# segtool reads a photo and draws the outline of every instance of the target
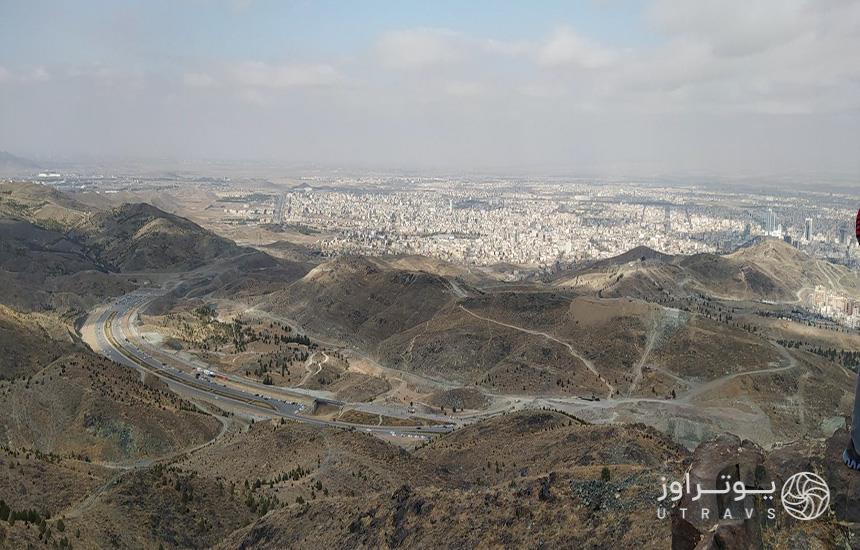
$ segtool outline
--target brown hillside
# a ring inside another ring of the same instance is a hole
[[[128,282],[108,272],[106,266],[90,256],[85,247],[66,237],[63,233],[38,226],[28,221],[0,218],[0,285],[4,289],[0,296],[0,303],[24,311],[40,311],[53,310],[63,316],[75,317],[107,297],[117,295],[133,288]]]
[[[845,267],[814,259],[781,240],[765,239],[727,255],[704,254],[670,257],[658,254],[644,255],[645,260],[619,261],[624,258],[631,259],[632,251],[615,259],[605,260],[572,272],[565,272],[555,279],[553,285],[561,287],[574,287],[582,291],[598,292],[603,296],[619,297],[625,296],[657,301],[666,296],[682,297],[697,294],[735,300],[797,301],[799,290],[821,285],[860,297],[860,276]]]
[[[212,260],[238,254],[242,250],[231,241],[224,239],[188,220],[165,212],[147,204],[127,204],[109,211],[96,213],[84,223],[77,226],[73,233],[73,237],[85,243],[95,257],[121,271],[170,271],[192,269]]]
[[[442,277],[419,271],[394,270],[364,258],[347,257],[336,259],[316,267],[300,280],[268,298],[270,310],[293,319],[313,332],[363,346],[372,346],[392,335],[429,320],[440,308],[453,301],[455,294],[450,282]]]
[[[26,182],[0,183],[0,218],[8,218],[20,220],[26,220],[53,229],[67,229],[85,220],[92,211],[91,208],[48,186]]]
[[[73,340],[66,326],[48,315],[19,313],[0,304],[0,379],[12,379],[31,375],[63,355],[72,351],[75,347]]]
[[[0,443],[15,448],[33,448],[45,452],[82,455],[97,460],[119,461],[164,455],[182,448],[208,441],[219,431],[219,424],[213,417],[190,411],[193,407],[158,385],[143,384],[135,371],[86,352],[75,352],[53,361],[31,376],[0,383]]]
[[[659,486],[659,476],[681,472],[685,452],[651,430],[639,427],[587,427],[566,416],[546,411],[516,414],[485,421],[438,440],[414,453],[414,459],[431,466],[436,481],[412,479],[395,489],[365,493],[358,497],[327,497],[279,509],[228,537],[218,548],[280,548],[300,546],[311,542],[337,548],[358,547],[390,548],[435,547],[534,547],[537,540],[554,547],[607,547],[615,545],[662,548],[670,532],[670,524],[653,522],[652,486]],[[600,481],[602,461],[610,465],[611,481]],[[445,488],[453,483],[457,489]]]

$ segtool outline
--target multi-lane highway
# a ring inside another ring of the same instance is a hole
[[[203,400],[225,410],[257,418],[285,418],[315,425],[359,430],[380,435],[423,437],[435,433],[446,433],[453,429],[452,425],[405,426],[361,425],[304,415],[305,406],[296,401],[311,398],[323,403],[340,406],[344,403],[321,397],[308,390],[267,386],[246,378],[217,371],[207,365],[202,370],[200,365],[173,355],[169,356],[150,344],[137,332],[136,323],[138,312],[156,298],[165,292],[159,289],[140,289],[119,298],[91,313],[82,330],[85,341],[97,352],[116,362],[156,376],[163,380],[171,390],[186,398]]]

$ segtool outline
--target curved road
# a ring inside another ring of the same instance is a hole
[[[132,321],[140,309],[165,292],[159,289],[140,289],[127,294],[92,312],[86,321],[82,330],[85,340],[93,350],[116,362],[146,373],[151,373],[163,380],[172,391],[184,397],[202,400],[220,408],[228,408],[251,417],[264,418],[284,418],[318,426],[351,429],[382,435],[411,437],[450,432],[454,428],[450,424],[423,426],[393,426],[356,424],[302,415],[304,406],[288,399],[289,396],[304,398],[312,397],[325,403],[339,405],[343,403],[314,396],[309,393],[273,386],[267,386],[233,375],[216,373],[230,381],[253,389],[283,395],[284,399],[275,398],[218,383],[211,377],[169,366],[155,356],[155,350],[141,341]],[[192,366],[187,362],[179,361],[186,366]]]

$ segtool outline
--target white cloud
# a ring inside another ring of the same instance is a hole
[[[568,25],[557,28],[542,39],[495,39],[442,29],[410,29],[384,33],[376,43],[375,54],[390,69],[414,69],[398,88],[389,88],[386,93],[402,95],[401,100],[425,100],[434,93],[458,97],[484,95],[491,89],[494,97],[527,97],[569,102],[572,107],[606,112],[623,111],[645,114],[711,112],[811,113],[860,108],[860,57],[846,53],[860,50],[860,3],[843,0],[830,0],[816,8],[797,0],[691,0],[680,5],[664,0],[654,0],[648,16],[658,39],[637,48],[617,48],[589,39]]]
[[[477,97],[486,94],[486,88],[482,83],[474,81],[457,81],[450,81],[446,83],[444,90],[447,94],[458,97]]]
[[[518,91],[521,94],[527,97],[542,100],[562,98],[565,94],[565,90],[559,86],[542,82],[533,82],[521,86]]]
[[[408,29],[388,32],[382,35],[376,44],[376,50],[382,63],[389,67],[399,69],[413,69],[434,65],[450,63],[461,58],[464,45],[462,36],[452,31],[441,29]]]
[[[211,76],[209,74],[197,72],[191,72],[183,74],[183,81],[186,86],[193,87],[212,87],[215,83],[215,79]]]
[[[670,34],[692,36],[709,43],[716,54],[729,56],[754,54],[793,40],[810,30],[808,25],[816,15],[808,11],[818,9],[804,0],[692,0],[681,2],[666,0],[656,0],[649,11],[650,19],[655,22],[658,28]]]
[[[555,66],[574,65],[589,69],[604,67],[612,63],[615,56],[611,51],[602,47],[583,37],[568,27],[562,27],[554,32],[550,38],[540,47],[537,53],[537,60],[542,65],[551,67]]]
[[[51,80],[51,76],[45,67],[37,66],[32,68],[20,75],[19,80],[26,82],[46,82]]]
[[[488,52],[511,56],[515,56],[527,54],[534,50],[534,46],[531,42],[524,40],[508,41],[504,41],[493,39],[487,39],[482,42],[483,49]]]
[[[656,0],[649,15],[669,41],[663,46],[642,51],[617,76],[617,83],[629,95],[647,95],[656,90],[672,93],[676,110],[694,109],[700,111],[724,112],[795,113],[831,112],[860,108],[860,57],[852,53],[860,50],[860,3],[840,0],[813,3],[795,0],[700,0],[680,3]]]
[[[263,106],[266,104],[266,100],[262,94],[258,90],[250,88],[246,88],[239,91],[238,97],[244,102],[256,106]]]
[[[284,88],[322,86],[334,85],[343,79],[335,68],[327,64],[304,64],[274,65],[258,62],[246,62],[235,68],[233,74],[235,81],[244,87],[261,88]]]
[[[652,151],[665,151],[664,166],[674,166],[680,157],[693,166],[710,151],[722,148],[724,156],[711,164],[732,163],[733,151],[751,151],[749,165],[773,166],[785,159],[803,159],[807,150],[810,165],[858,166],[856,152],[860,101],[860,5],[856,0],[684,0],[648,0],[647,18],[624,21],[634,35],[615,42],[616,33],[598,34],[599,27],[547,26],[544,33],[496,37],[438,28],[413,28],[386,32],[354,50],[321,59],[322,52],[336,52],[344,46],[304,40],[285,62],[231,62],[229,58],[208,57],[175,71],[160,59],[147,59],[142,47],[132,57],[121,47],[106,65],[66,66],[45,58],[46,68],[14,64],[0,69],[5,116],[15,115],[14,131],[28,132],[30,119],[65,120],[68,131],[55,141],[58,150],[70,143],[97,149],[109,132],[93,130],[88,140],[74,138],[85,128],[116,127],[118,112],[135,132],[123,135],[136,146],[147,147],[152,135],[174,133],[178,149],[190,142],[176,116],[196,119],[212,128],[228,128],[230,132],[197,132],[229,154],[294,151],[297,156],[338,163],[342,158],[400,159],[457,158],[507,162],[571,162],[581,152],[587,160],[649,158]],[[754,157],[763,135],[788,144],[761,161]],[[261,55],[284,55],[284,51],[262,51],[270,42],[260,43]],[[30,138],[37,148],[44,136],[33,132]],[[176,55],[177,62],[201,58]],[[50,87],[37,83],[51,78]]]
[[[416,28],[386,32],[376,42],[376,53],[384,66],[397,69],[412,69],[455,64],[462,62],[473,61],[482,54],[517,56],[531,53],[535,46],[527,40],[504,41],[491,38],[480,38],[447,29]]]

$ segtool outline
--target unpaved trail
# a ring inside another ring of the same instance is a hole
[[[633,391],[637,388],[641,381],[643,376],[643,368],[653,349],[656,343],[661,339],[668,329],[672,328],[677,322],[680,317],[680,311],[672,308],[665,308],[661,310],[660,317],[654,322],[648,335],[645,348],[639,360],[634,366],[634,377],[630,384],[626,393],[626,397],[630,397]]]
[[[657,403],[670,406],[689,405],[693,399],[717,388],[734,379],[742,377],[782,372],[798,367],[798,361],[781,345],[773,343],[789,364],[785,365],[735,373],[720,377],[695,387],[688,392],[672,400],[650,397],[635,397],[609,398],[586,403],[577,398],[566,398],[550,396],[531,396],[535,398],[561,404],[575,404],[584,409],[610,409],[618,405],[625,404],[648,403]]]
[[[452,290],[456,297],[461,298],[469,297],[469,293],[467,292],[454,281],[455,280],[445,278],[449,284]]]
[[[324,357],[323,361],[317,363],[317,369],[315,372],[311,372],[309,368],[307,369],[307,373],[299,383],[298,386],[303,386],[311,378],[317,375],[322,371],[323,365],[327,363],[330,357],[324,352],[320,352]],[[311,356],[308,367],[309,367],[313,364],[312,360],[316,353],[315,351],[313,356]]]
[[[518,326],[506,323],[479,315],[460,305],[459,307],[464,311],[475,318],[532,335],[539,336],[562,345],[566,347],[571,354],[585,365],[591,373],[595,375],[599,380],[607,386],[609,390],[608,397],[611,397],[615,392],[615,387],[606,379],[600,374],[592,362],[570,344],[557,338],[547,333]]]
[[[634,376],[626,392],[626,397],[630,397],[632,393],[640,383],[643,376],[643,368],[646,361],[650,355],[658,336],[660,319],[650,329],[646,342],[646,345],[640,358],[634,366]]]
[[[231,421],[225,418],[215,416],[221,423],[221,429],[212,439],[191,447],[178,450],[157,458],[143,459],[130,463],[99,463],[100,466],[121,470],[82,500],[74,504],[58,515],[65,518],[77,518],[94,505],[99,498],[109,489],[117,485],[123,477],[136,471],[148,468],[157,463],[167,463],[181,456],[192,454],[219,441],[225,434]]]
[[[740,377],[781,372],[795,368],[798,364],[797,359],[781,345],[771,342],[779,351],[782,356],[787,360],[788,365],[741,372],[726,375],[696,387],[680,397],[677,401],[688,403],[694,398],[706,393],[721,386],[730,381]]]

